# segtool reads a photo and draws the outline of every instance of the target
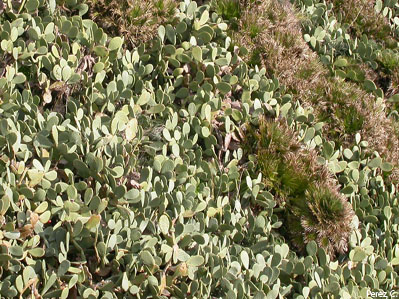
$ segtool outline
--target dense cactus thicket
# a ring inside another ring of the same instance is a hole
[[[228,0],[192,1],[153,0],[149,1],[75,0],[0,1],[0,296],[6,298],[348,298],[365,297],[377,291],[395,292],[399,282],[399,215],[397,183],[398,134],[397,89],[399,8],[397,1],[330,1],[310,0],[286,1]],[[352,11],[349,5],[365,2],[364,13]]]

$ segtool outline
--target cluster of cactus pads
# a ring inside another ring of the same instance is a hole
[[[342,1],[300,0],[285,1],[231,0],[191,1],[154,0],[142,1],[86,0],[26,0],[22,1],[0,1],[0,298],[296,298],[349,298],[366,297],[369,291],[390,290],[399,284],[399,195],[395,184],[397,131],[397,51],[393,45],[396,37],[373,41],[361,35],[364,17],[357,19],[346,6],[336,20],[333,16]],[[367,15],[378,14],[377,20],[385,20],[384,31],[396,32],[399,23],[396,0],[377,1],[373,10],[368,7]],[[374,26],[362,32],[378,37]],[[344,22],[356,24],[356,32]]]

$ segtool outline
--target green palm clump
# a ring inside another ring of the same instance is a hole
[[[257,127],[247,125],[245,145],[247,152],[256,153],[258,164],[258,169],[262,172],[264,183],[276,197],[280,207],[284,207],[284,217],[287,224],[284,229],[294,245],[300,252],[304,252],[307,243],[314,241],[332,257],[346,252],[348,239],[353,229],[352,222],[354,214],[351,206],[343,195],[339,194],[337,182],[330,175],[327,168],[317,162],[317,156],[314,151],[308,149],[298,142],[295,133],[282,121],[276,121],[261,119]]]

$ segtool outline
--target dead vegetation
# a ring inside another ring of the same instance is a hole
[[[375,70],[364,65],[368,77],[372,77],[372,81],[376,83],[378,87],[383,90],[387,98],[399,92],[399,81],[398,77],[399,69],[399,62],[396,55],[391,50],[397,48],[398,38],[393,32],[390,26],[388,19],[380,13],[376,13],[375,8],[375,1],[363,0],[328,0],[327,3],[333,5],[333,11],[339,22],[348,28],[348,33],[354,38],[361,39],[364,35],[370,40],[377,42],[383,49],[377,58],[378,68]]]
[[[320,61],[317,54],[311,50],[303,39],[301,29],[300,16],[288,1],[279,1],[268,0],[264,1],[241,1],[241,17],[237,22],[238,28],[232,32],[233,42],[237,45],[247,47],[249,51],[245,59],[250,64],[259,64],[265,67],[268,76],[278,78],[280,82],[286,86],[287,93],[289,93],[305,107],[313,107],[316,119],[326,122],[324,133],[327,139],[334,140],[338,145],[349,146],[353,145],[355,133],[361,133],[363,140],[369,141],[370,151],[377,150],[386,160],[396,165],[399,157],[398,147],[399,145],[398,136],[395,131],[393,121],[386,116],[385,103],[377,104],[375,97],[367,93],[355,82],[349,82],[331,77],[329,71]],[[372,72],[364,73],[368,76],[376,76]],[[396,172],[393,176],[396,181],[399,177]],[[370,27],[369,30],[377,30]]]
[[[349,32],[352,36],[360,38],[363,35],[367,35],[368,38],[375,40],[383,44],[385,47],[390,48],[396,45],[397,40],[392,34],[388,19],[381,14],[375,12],[375,1],[365,0],[327,0],[326,3],[333,5],[333,11],[339,22],[348,26]]]
[[[133,47],[151,40],[157,34],[157,30],[160,25],[165,24],[172,23],[174,20],[175,11],[179,2],[174,0],[124,0],[120,1],[110,0],[88,0],[90,18],[95,21],[102,27],[104,31],[114,36],[122,35],[129,44]]]

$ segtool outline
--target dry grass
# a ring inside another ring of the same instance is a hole
[[[340,22],[349,26],[349,33],[354,37],[360,38],[364,33],[370,39],[383,43],[384,46],[389,48],[396,44],[397,39],[394,36],[390,27],[388,19],[380,13],[376,13],[374,8],[375,4],[375,1],[365,0],[326,0],[327,4],[332,3],[334,12]]]
[[[329,70],[320,62],[317,54],[311,50],[303,39],[299,17],[290,3],[270,0],[260,1],[244,6],[237,30],[233,32],[233,40],[236,44],[245,46],[249,49],[249,53],[245,59],[251,64],[260,64],[265,67],[268,75],[277,77],[281,84],[285,85],[289,93],[304,106],[313,108],[316,119],[325,121],[324,133],[327,138],[347,147],[352,146],[355,134],[359,132],[364,140],[368,141],[371,151],[377,150],[386,160],[397,166],[399,155],[399,141],[394,129],[393,121],[387,118],[383,106],[376,104],[375,98],[358,87],[357,83],[330,78]],[[363,65],[365,78],[377,78],[377,74]],[[392,176],[395,180],[399,180],[399,174],[397,170]]]
[[[104,31],[114,36],[124,36],[126,41],[133,47],[146,42],[154,38],[157,33],[158,27],[162,24],[172,23],[174,20],[175,10],[180,1],[174,0],[124,0],[120,1],[112,0],[88,0],[90,18],[95,21],[102,27]]]
[[[399,93],[399,56],[398,52],[387,49],[383,49],[379,54],[377,58],[377,62],[379,63],[379,78],[383,81],[384,85],[383,91],[384,89],[385,95],[389,98],[395,94]]]
[[[309,89],[308,94],[301,100],[309,101],[314,108],[315,114],[319,120],[325,121],[326,125],[323,130],[327,137],[346,147],[350,147],[354,142],[354,135],[359,132],[363,139],[369,143],[369,152],[378,151],[385,160],[391,162],[393,165],[398,166],[399,152],[399,143],[398,134],[395,130],[395,122],[386,116],[385,103],[381,105],[377,103],[375,97],[357,86],[357,84],[339,79],[330,79],[322,78],[317,83],[314,88]],[[395,182],[399,181],[399,169],[395,166],[391,177]]]
[[[379,66],[377,70],[373,70],[369,67],[366,71],[372,77],[374,82],[383,90],[388,98],[399,92],[399,65],[398,56],[389,49],[396,49],[399,41],[398,37],[394,34],[390,26],[388,19],[380,13],[376,13],[374,7],[376,1],[362,0],[328,0],[327,3],[333,4],[333,10],[339,21],[347,27],[350,34],[354,37],[360,38],[365,34],[369,40],[374,40],[382,46],[383,50],[380,56],[377,60]]]

